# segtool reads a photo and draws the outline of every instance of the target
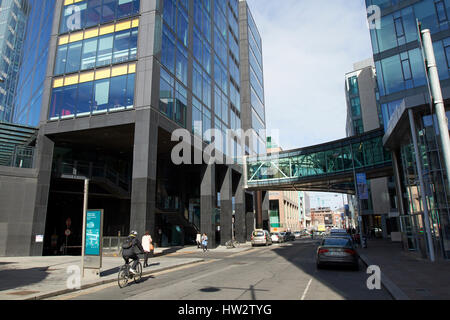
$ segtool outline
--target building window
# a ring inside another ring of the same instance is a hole
[[[90,0],[86,1],[77,1],[79,2],[69,4],[63,7],[63,12],[60,27],[60,34],[62,34],[91,27],[103,23],[111,22],[120,19],[138,14],[140,9],[140,0]]]
[[[73,75],[60,78],[54,80],[54,87],[52,93],[49,115],[49,120],[56,120],[72,116],[83,116],[98,113],[102,113],[110,111],[117,111],[132,108],[134,104],[135,67],[127,64],[116,67],[102,69],[94,73],[93,71],[86,72],[79,75]],[[95,76],[99,80],[93,81]],[[113,77],[109,77],[112,73]]]
[[[447,11],[446,13],[446,8],[443,1],[436,1],[435,4],[438,20],[439,23],[447,22],[448,20]]]
[[[352,98],[351,101],[352,116],[355,117],[360,117],[361,115],[361,109],[360,98],[358,97],[356,98]]]
[[[359,95],[358,80],[356,76],[349,78],[348,82],[349,92],[350,95]]]

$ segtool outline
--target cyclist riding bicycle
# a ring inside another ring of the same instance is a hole
[[[126,264],[128,264],[130,259],[134,260],[133,261],[133,264],[129,270],[132,274],[136,274],[136,267],[139,262],[139,258],[136,252],[136,248],[137,248],[141,251],[138,253],[144,253],[144,250],[138,238],[137,239],[138,234],[137,231],[131,231],[130,235],[127,238],[122,246],[123,252],[122,251],[123,260],[124,258]]]

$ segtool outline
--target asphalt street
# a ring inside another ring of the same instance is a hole
[[[247,251],[238,253],[219,252],[209,251],[205,253],[201,251],[185,254],[190,257],[201,257],[206,260],[202,263],[152,274],[144,277],[139,284],[131,283],[123,289],[118,288],[117,282],[53,298],[67,300],[228,300],[372,300],[381,300],[392,299],[386,289],[376,290],[368,290],[366,283],[369,276],[361,261],[359,272],[346,268],[329,268],[317,270],[315,262],[315,254],[318,242],[305,239],[264,247],[257,247]]]

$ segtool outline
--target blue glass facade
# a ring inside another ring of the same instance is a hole
[[[263,71],[262,44],[261,37],[249,7],[247,5],[247,20],[248,56],[249,89],[250,95],[250,109],[251,127],[255,131],[252,138],[252,145],[246,150],[248,153],[265,154],[266,152],[266,144],[265,105]]]
[[[418,39],[416,23],[416,19],[420,20],[423,29],[430,29],[434,42],[433,42],[440,79],[445,80],[450,78],[449,68],[450,64],[450,37],[446,36],[450,26],[449,18],[450,8],[450,0],[423,0],[408,6],[401,6],[404,1],[384,0],[366,0],[367,5],[378,5],[382,9],[381,28],[371,30],[371,38],[377,73],[379,92],[382,99],[382,106],[383,120],[386,128],[395,107],[399,105],[398,98],[394,95],[410,89],[424,87],[426,83],[425,73],[423,60],[417,40]],[[388,9],[393,9],[392,5],[397,5],[399,9],[387,14],[383,13]]]
[[[64,5],[63,12],[61,20],[59,33],[61,34],[95,26],[98,25],[133,16],[139,14],[140,0],[87,0],[83,1],[75,0],[65,0]]]
[[[42,104],[42,97],[46,70],[48,59],[48,51],[52,25],[55,5],[52,1],[29,0],[29,15],[26,30],[22,61],[20,69],[18,84],[14,105],[14,111],[13,122],[19,124],[37,127],[39,123]]]
[[[20,62],[22,56],[27,19],[29,12],[29,2],[26,0],[17,1],[11,0],[4,0],[0,2],[0,50],[1,54],[0,65],[0,76],[4,81],[0,83],[0,121],[9,122],[13,121],[14,98],[16,94],[17,84],[19,76]]]
[[[450,0],[425,0],[413,2],[379,0],[366,0],[367,5],[379,5],[382,9],[381,28],[371,30],[371,36],[382,110],[384,126],[387,130],[390,118],[403,105],[409,103],[405,97],[419,95],[429,96],[424,64],[417,33],[416,19],[420,21],[423,29],[430,29],[441,85],[444,92],[450,80],[450,33],[449,26]],[[450,215],[449,190],[446,190],[448,175],[441,165],[443,161],[437,136],[436,125],[427,105],[425,109],[413,108],[414,115],[420,153],[419,157],[423,171],[422,177],[425,185],[425,191],[420,188],[416,159],[412,139],[409,135],[400,137],[396,130],[406,123],[398,123],[396,128],[390,128],[388,144],[392,151],[398,155],[398,163],[402,172],[400,189],[397,193],[403,195],[402,200],[405,204],[405,209],[400,218],[404,233],[408,240],[408,249],[420,251],[423,234],[423,209],[421,197],[426,197],[430,217],[431,233],[435,245],[445,258],[450,258]],[[406,105],[406,107],[421,107],[414,105]],[[409,121],[405,120],[409,128]]]
[[[87,116],[102,113],[126,110],[134,107],[134,99],[139,21],[139,0],[95,0],[89,1],[65,0],[62,10],[61,20],[53,72],[53,79],[51,99],[48,115],[49,120],[57,120],[66,118]]]
[[[207,131],[213,128],[223,131],[224,143],[216,143],[216,147],[226,153],[225,142],[225,129],[241,129],[240,108],[240,93],[238,5],[238,0],[223,1],[201,0],[164,0],[162,10],[162,37],[161,53],[160,100],[159,104],[160,112],[181,126],[187,128],[192,125],[192,132],[201,137],[207,142],[211,142],[212,138]],[[192,124],[187,124],[187,115],[190,110],[192,105]],[[194,32],[189,34],[190,26]]]

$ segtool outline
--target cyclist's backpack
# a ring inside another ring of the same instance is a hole
[[[133,240],[132,242],[133,239],[129,237],[124,241],[124,243],[122,245],[122,249],[130,249],[132,247],[133,243],[132,244]]]

